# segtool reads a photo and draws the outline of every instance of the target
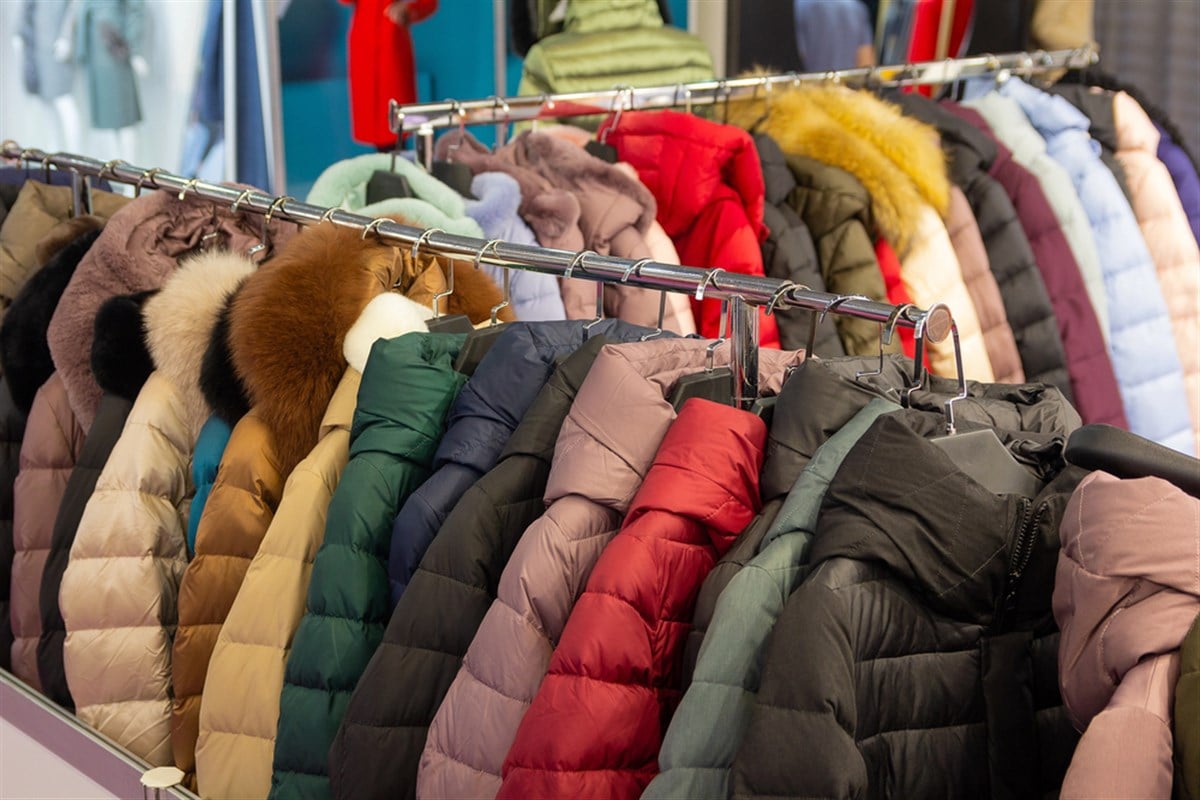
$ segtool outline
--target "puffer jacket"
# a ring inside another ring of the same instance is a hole
[[[1131,431],[1190,455],[1196,454],[1179,351],[1173,346],[1169,314],[1153,262],[1129,204],[1110,173],[1100,161],[1087,134],[1088,119],[1063,98],[1047,94],[1017,79],[1008,81],[1001,87],[1002,96],[1017,104],[1047,142],[1047,152],[1069,172],[1089,219],[1096,240],[1108,293],[1111,327],[1109,344]],[[1144,341],[1160,342],[1147,356]]]
[[[281,692],[288,652],[303,612],[313,561],[324,537],[327,509],[349,457],[350,432],[361,375],[373,342],[424,329],[429,311],[390,291],[372,299],[346,334],[342,352],[348,364],[320,423],[316,446],[290,473],[275,514],[249,566],[218,635],[208,666],[201,706],[195,758],[198,789],[206,797],[265,797],[269,791]]]
[[[231,213],[228,208],[205,201],[179,200],[173,192],[156,191],[137,198],[115,213],[94,245],[89,249],[51,320],[48,337],[52,356],[66,386],[72,409],[83,427],[89,430],[102,392],[91,375],[89,359],[96,309],[109,297],[158,288],[175,269],[180,258],[202,247],[242,254],[261,241],[263,217],[243,212]],[[277,220],[272,223],[271,240],[278,248],[298,229],[293,223]]]
[[[1054,326],[1029,325],[1017,341],[1023,357],[1037,353],[1039,365],[1063,364],[1063,360],[1044,359],[1057,353],[1065,353],[1065,374],[1061,365],[1030,376],[1027,362],[1027,379],[1045,381],[1062,389],[1069,382],[1072,398],[1085,423],[1106,423],[1125,429],[1129,428],[1106,340],[1107,305],[1106,297],[1096,304],[1054,209],[1050,205],[1038,175],[1014,161],[1012,152],[996,138],[979,113],[964,106],[946,104],[942,107],[961,120],[978,126],[977,131],[995,148],[989,173],[1008,195],[1003,200],[1014,208],[1019,229],[1013,232],[1027,237],[1022,243],[1017,236],[1011,242],[1022,254],[1015,263],[1032,265],[1034,271],[1022,273],[1022,283],[1000,284],[1012,321],[1014,313],[1026,314],[1027,308],[1040,307],[1036,299],[1038,290],[1047,290],[1050,316],[1043,319],[1056,324],[1059,338],[1054,337]],[[1047,161],[1047,176],[1061,173],[1061,169],[1052,161]],[[1080,202],[1071,190],[1065,195],[1075,207]],[[1020,128],[1030,133],[1027,123]]]
[[[198,436],[193,457],[192,477],[195,493],[189,508],[189,516],[186,536],[189,556],[194,555],[196,538],[201,518],[216,479],[222,456],[229,442],[232,431],[230,424],[214,413],[205,423]]]
[[[876,260],[873,242],[872,198],[862,184],[851,173],[806,156],[788,155],[785,160],[796,182],[788,202],[808,228],[813,238],[826,289],[835,294],[855,294],[886,302],[886,288]],[[836,314],[833,320],[846,354],[866,355],[879,351],[880,333],[877,325]],[[899,346],[893,345],[890,351],[899,352]]]
[[[874,243],[876,259],[886,287],[888,302],[894,306],[909,304],[915,304],[902,280],[900,260],[891,245],[881,237],[877,237]],[[900,327],[893,333],[900,340],[900,348],[905,356],[915,359],[915,332],[911,329]],[[928,369],[928,354],[926,351],[924,358],[926,368]]]
[[[978,317],[985,348],[994,373],[994,381],[1002,383],[1024,383],[1024,373],[1014,336],[1005,314],[1005,309],[996,280],[991,270],[979,227],[964,193],[956,186],[952,186],[950,207],[946,223],[947,231],[962,274],[962,278]]]
[[[331,751],[331,771],[335,795],[360,798],[414,796],[417,768],[429,725],[461,663],[462,658],[495,595],[499,577],[519,538],[544,510],[543,495],[558,432],[580,385],[608,336],[594,335],[557,367],[522,418],[495,467],[475,483],[449,513],[392,613],[384,638],[360,680]],[[642,329],[622,325],[608,332],[636,341]]]
[[[315,559],[304,616],[296,630],[293,646],[288,658],[282,691],[270,797],[331,797],[326,754],[357,682],[383,636],[389,609],[386,564],[387,543],[396,511],[429,474],[438,440],[444,430],[447,415],[466,378],[452,368],[465,335],[415,333],[374,343],[360,386],[350,445],[350,460],[329,505],[324,542]],[[357,587],[351,595],[344,593],[345,586]]]
[[[38,256],[38,243],[71,216],[73,191],[70,186],[55,186],[29,179],[24,184],[0,227],[0,262],[5,266],[0,272],[0,321],[28,279],[46,262]],[[128,202],[128,198],[93,188],[93,215],[100,220],[107,220]]]
[[[1195,240],[1200,244],[1200,175],[1188,152],[1175,140],[1162,121],[1155,119],[1154,123],[1160,134],[1157,156],[1168,170],[1186,214]]]
[[[619,532],[601,554],[567,622],[543,680],[505,759],[500,797],[558,796],[636,798],[652,777],[662,735],[680,695],[679,664],[687,626],[697,592],[706,574],[755,514],[759,505],[758,477],[766,438],[766,425],[751,413],[695,398],[685,403],[663,440]]]
[[[191,493],[191,453],[200,428],[211,413],[199,386],[200,366],[222,304],[244,275],[243,261],[219,252],[200,254],[181,264],[144,308],[146,340],[155,368],[142,388],[82,515],[58,598],[65,626],[64,669],[79,718],[140,758],[154,765],[170,764],[171,640],[176,622],[179,583],[186,565],[186,520]]]
[[[616,85],[653,86],[707,80],[714,76],[712,59],[703,40],[681,29],[665,24],[655,0],[613,0],[603,3],[575,0],[566,4],[562,31],[545,37],[529,48],[524,60],[518,94],[531,95],[609,89]]]
[[[403,217],[409,224],[423,228],[441,228],[450,233],[466,236],[481,237],[482,231],[477,223],[466,214],[465,201],[458,193],[406,158],[394,158],[388,153],[371,153],[336,162],[324,170],[310,189],[306,201],[316,205],[342,208],[372,217]],[[413,192],[414,197],[390,198],[371,204],[367,204],[367,186],[375,171],[396,172],[406,179]]]
[[[92,373],[103,392],[97,413],[69,479],[54,524],[39,593],[41,635],[37,644],[37,666],[43,694],[65,708],[74,708],[64,667],[63,646],[66,631],[59,604],[61,583],[80,522],[100,476],[117,441],[139,392],[155,367],[144,341],[145,327],[142,312],[144,304],[154,291],[110,298],[97,312],[91,358]]]
[[[777,796],[863,797],[876,795],[977,797],[1046,795],[1056,792],[1075,740],[1058,704],[1054,665],[1057,634],[1049,604],[1062,512],[1083,471],[1062,465],[1063,434],[999,432],[1045,484],[1036,498],[994,494],[970,479],[926,437],[943,432],[942,414],[907,410],[879,417],[847,455],[825,494],[809,556],[813,571],[789,598],[768,644],[760,691],[733,767],[732,797]],[[1028,409],[1048,427],[1074,414],[1054,389],[1043,389],[1040,409]],[[918,471],[898,468],[912,457],[926,466]],[[1022,731],[1024,747],[1011,747],[1013,731]]]
[[[1193,622],[1180,650],[1181,662],[1174,709],[1175,767],[1177,794],[1183,800],[1197,800],[1200,796],[1200,647],[1200,613]]]
[[[676,246],[681,262],[698,267],[719,267],[737,274],[764,276],[761,244],[767,234],[763,222],[764,182],[753,140],[745,131],[676,111],[628,112],[605,120],[598,135],[617,150],[619,158],[635,167],[639,179],[654,195],[657,205],[657,218]],[[713,300],[694,302],[693,309],[701,335],[712,339],[720,335],[721,302]],[[776,321],[760,309],[759,336],[761,346],[780,346]]]
[[[976,99],[966,106],[944,101],[942,106],[992,136],[1010,152],[1011,162],[1002,160],[1003,150],[999,150],[997,158],[989,173],[1004,185],[1017,211],[1040,268],[1042,261],[1028,217],[1021,211],[1020,201],[1026,194],[1013,191],[1014,179],[1004,174],[1008,163],[1015,163],[1033,175],[1049,205],[1079,269],[1097,318],[1107,339],[1111,338],[1112,324],[1109,314],[1109,302],[1097,245],[1086,212],[1069,173],[1046,152],[1046,142],[1015,103],[1007,102],[995,93]]]
[[[767,229],[767,237],[762,244],[762,255],[765,274],[769,277],[790,281],[818,292],[827,291],[811,232],[789,202],[789,198],[796,185],[796,181],[778,144],[770,136],[761,133],[753,136],[764,180],[764,199],[763,222]],[[794,350],[806,347],[812,311],[777,308],[774,312],[783,349]],[[826,358],[845,355],[845,350],[837,336],[833,321],[828,319],[819,325],[814,346],[815,352]]]
[[[56,374],[46,341],[48,324],[74,272],[98,234],[93,230],[76,238],[26,281],[9,306],[0,327],[0,362],[15,408],[24,424],[25,436],[19,444],[17,467],[12,484],[12,555],[0,565],[11,579],[8,621],[12,635],[7,654],[13,673],[37,689],[42,688],[36,664],[36,648],[41,632],[38,596],[54,523],[70,473],[82,447],[84,433],[67,404],[61,376]]]
[[[11,652],[13,639],[10,613],[11,583],[11,568],[14,552],[12,523],[13,511],[13,487],[19,467],[19,453],[24,434],[26,415],[16,407],[9,390],[7,378],[0,374],[0,669],[11,670]]]
[[[1063,783],[1061,797],[1072,799],[1104,796],[1170,798],[1172,786],[1172,721],[1181,645],[1200,609],[1200,577],[1194,566],[1200,543],[1200,501],[1160,478],[1121,480],[1098,470],[1083,480],[1068,504],[1061,531],[1062,545],[1054,587],[1053,609],[1062,634],[1059,655],[1061,694],[1074,725],[1084,732]],[[1131,172],[1131,189],[1137,191],[1138,181]]]
[[[1156,155],[1159,147],[1159,133],[1146,113],[1128,93],[1118,92],[1112,95],[1113,115],[1115,119],[1118,147],[1116,155],[1126,171],[1133,199],[1132,206],[1157,271],[1183,369],[1196,452],[1200,453],[1200,246],[1190,234],[1186,212],[1174,191],[1169,172]]]
[[[601,551],[614,534],[676,411],[666,399],[678,378],[704,367],[708,345],[705,340],[665,340],[606,347],[597,358],[562,427],[546,490],[547,512],[525,531],[501,577],[497,598],[485,617],[431,726],[418,773],[417,794],[422,797],[493,796],[499,790],[501,766],[520,722],[541,681],[572,606]],[[760,354],[760,385],[769,393],[778,390],[787,364],[800,362],[802,354],[763,350]],[[714,364],[729,363],[728,344],[715,350]],[[477,725],[478,719],[489,719],[488,726]]]
[[[1077,84],[1059,83],[1045,88],[1048,92],[1063,97],[1088,118],[1088,133],[1098,147],[1101,161],[1113,175],[1127,200],[1132,206],[1133,197],[1124,167],[1116,154],[1119,144],[1111,92],[1099,88]]]
[[[537,245],[533,233],[518,213],[522,198],[519,184],[511,176],[495,172],[477,174],[471,181],[471,192],[478,200],[468,199],[465,204],[466,213],[479,224],[487,239],[498,239],[519,244]],[[554,276],[515,269],[509,276],[509,289],[514,315],[519,320],[560,320],[566,318],[557,281]],[[481,267],[499,286],[503,283],[505,269],[484,263]]]
[[[941,301],[950,309],[958,329],[963,372],[968,379],[991,382],[995,379],[978,317],[946,228],[932,207],[924,205],[910,249],[901,259],[901,278],[909,295],[918,306],[927,308]],[[948,337],[942,341],[925,343],[933,373],[944,376],[954,376],[957,371],[953,338]]]

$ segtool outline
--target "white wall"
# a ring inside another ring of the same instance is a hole
[[[139,82],[143,121],[135,127],[133,153],[118,153],[116,138],[112,131],[91,131],[87,123],[90,115],[85,81],[77,74],[73,96],[84,123],[82,153],[103,160],[121,157],[143,167],[159,166],[177,171],[180,157],[207,4],[206,0],[146,0],[144,54],[149,66],[149,75]],[[23,146],[57,150],[63,147],[55,117],[45,103],[26,94],[23,87],[21,64],[12,40],[18,29],[24,3],[20,0],[0,0],[0,139],[14,139]]]

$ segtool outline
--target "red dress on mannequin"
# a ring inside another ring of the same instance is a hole
[[[358,142],[378,146],[394,143],[397,138],[388,125],[388,105],[391,98],[402,104],[416,101],[414,54],[408,26],[430,16],[437,9],[437,0],[410,0],[401,4],[407,9],[406,24],[396,24],[386,13],[394,0],[341,0],[355,6],[349,32],[349,76],[353,137]]]

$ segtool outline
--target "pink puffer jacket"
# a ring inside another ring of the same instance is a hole
[[[1061,798],[1129,797],[1169,799],[1172,788],[1172,710],[1179,667],[1179,649],[1200,607],[1200,501],[1161,479],[1120,480],[1104,472],[1094,472],[1079,485],[1067,506],[1060,532],[1062,541],[1052,605],[1062,635],[1059,651],[1059,671],[1063,700],[1074,724],[1084,732],[1064,781]]]
[[[626,511],[676,414],[667,398],[678,378],[704,368],[708,340],[671,339],[604,347],[590,371],[560,431],[545,495],[548,511],[525,532],[502,575],[496,600],[488,611],[430,728],[418,774],[417,795],[422,798],[494,797],[501,786],[501,768],[519,725],[537,691],[572,608],[602,550],[619,529]],[[802,361],[802,354],[760,350],[760,385],[768,394],[779,390],[787,367]],[[728,364],[730,350],[726,344],[716,350],[715,363]]]

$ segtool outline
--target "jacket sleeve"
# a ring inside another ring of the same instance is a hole
[[[198,527],[195,555],[184,573],[179,594],[179,625],[173,646],[172,661],[173,702],[172,739],[175,766],[187,773],[194,772],[201,700],[210,659],[220,631],[252,559],[269,526],[283,489],[283,480],[271,442],[271,436],[263,420],[252,410],[235,425]]]
[[[330,431],[288,477],[277,511],[248,569],[219,634],[208,667],[199,719],[199,733],[195,757],[199,792],[206,797],[266,797],[270,788],[280,697],[288,654],[304,609],[313,562],[323,538],[331,499],[348,460],[349,433],[341,428]]]
[[[573,605],[601,551],[621,524],[618,514],[574,495],[557,500],[524,534],[502,576],[497,598],[487,613],[431,726],[418,772],[417,795],[425,798],[454,798],[495,794],[500,790],[502,765],[522,718],[536,694]]]
[[[171,639],[177,617],[177,591],[186,563],[185,522],[191,490],[189,461],[192,445],[182,401],[167,380],[154,372],[144,385],[82,517],[60,592],[60,604],[67,630],[64,652],[67,679],[79,718],[150,764],[170,765]]]

